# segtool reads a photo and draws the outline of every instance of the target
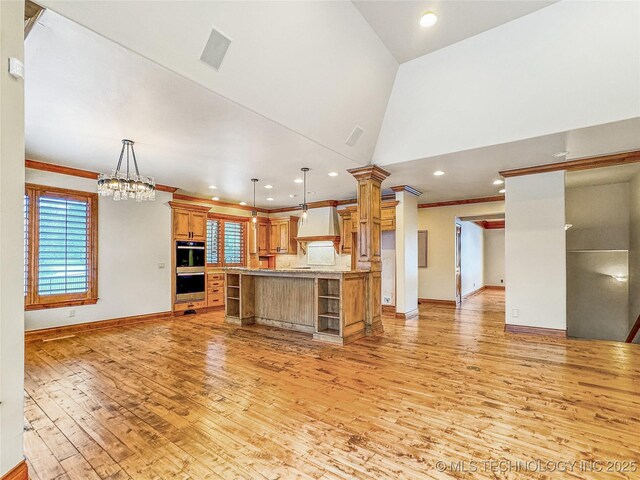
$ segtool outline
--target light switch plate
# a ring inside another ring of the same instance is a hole
[[[518,318],[519,316],[519,309],[512,309],[512,317],[514,318]]]
[[[24,66],[23,62],[16,58],[10,56],[9,61],[9,74],[17,79],[24,79]]]

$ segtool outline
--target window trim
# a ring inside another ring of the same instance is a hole
[[[250,219],[246,217],[214,213],[209,213],[207,216],[207,221],[211,220],[215,220],[219,221],[219,235],[218,256],[221,262],[217,263],[207,263],[207,267],[243,267],[247,265],[248,261],[247,249],[248,241],[248,226]],[[224,226],[225,222],[242,223],[242,263],[225,263],[224,240]],[[207,244],[207,257],[209,247]]]
[[[27,262],[27,292],[25,298],[25,311],[96,304],[98,300],[98,197],[97,193],[88,192],[34,184],[25,184],[25,194],[28,198],[29,206],[27,218],[28,227]],[[51,295],[38,295],[39,211],[39,199],[44,196],[88,202],[88,242],[89,250],[87,258],[88,278],[88,288],[86,292]]]

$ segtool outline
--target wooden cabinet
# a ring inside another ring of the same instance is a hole
[[[391,231],[395,230],[396,224],[395,226],[396,217],[395,208],[398,202],[393,201],[389,202],[383,202],[381,206],[381,227],[382,231]]]
[[[268,239],[269,239],[268,252],[274,254],[297,254],[297,242],[295,238],[297,235],[297,229],[298,217],[288,217],[286,218],[275,218],[270,220],[268,228],[269,232]]]
[[[357,226],[358,218],[357,207],[348,207],[338,212],[341,217],[341,235],[340,254],[351,254],[353,247],[353,233],[357,233]]]
[[[206,229],[207,213],[202,211],[197,211],[184,208],[173,208],[173,236],[175,240],[179,240],[206,241]]]
[[[270,238],[270,226],[269,222],[259,222],[258,225],[258,254],[266,254],[269,252]]]
[[[224,273],[209,273],[207,276],[207,307],[223,307],[225,303],[224,300]]]

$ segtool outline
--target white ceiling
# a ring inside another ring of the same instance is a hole
[[[369,1],[353,0],[355,5],[399,63],[406,62],[503,24],[545,7],[557,1],[525,0],[504,0],[500,1],[490,0],[447,1],[440,0],[422,1]],[[425,11],[432,11],[438,15],[438,22],[432,27],[424,28],[419,25],[419,19]]]
[[[90,1],[38,0],[41,4],[147,58],[329,149],[363,164],[371,160],[397,69],[397,62],[356,8],[350,1],[270,1],[94,0]],[[199,59],[211,33],[213,27],[233,40],[219,70],[215,70]],[[355,147],[344,144],[356,124],[364,128],[364,133]]]
[[[178,187],[186,192],[209,197],[215,195],[226,201],[252,201],[252,176],[260,179],[257,200],[260,206],[270,208],[298,205],[303,187],[293,182],[302,166],[310,167],[308,190],[316,192],[309,200],[343,199],[355,197],[355,180],[345,171],[362,164],[161,66],[48,10],[32,31],[26,43],[26,153],[29,158],[85,169],[109,172],[115,165],[123,137],[136,140],[136,150],[142,173],[155,176],[158,182]],[[382,186],[408,184],[424,192],[421,203],[496,195],[499,188],[491,184],[500,170],[560,161],[552,155],[559,151],[570,150],[569,158],[640,149],[640,118],[504,144],[399,163],[386,166],[392,175]],[[447,172],[442,178],[431,175],[438,168]],[[219,186],[215,192],[207,188],[210,183]],[[328,177],[330,171],[338,171],[339,177]],[[265,184],[274,185],[272,191],[261,188]]]

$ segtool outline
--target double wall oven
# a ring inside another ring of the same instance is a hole
[[[176,246],[176,302],[182,302],[201,301],[205,299],[205,273],[206,259],[205,242],[177,241]]]

